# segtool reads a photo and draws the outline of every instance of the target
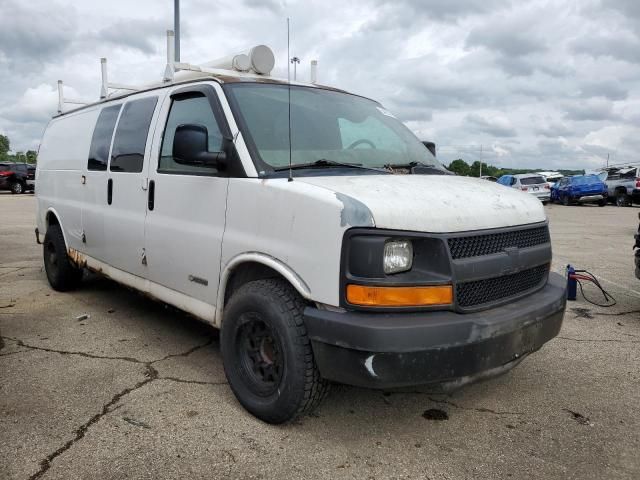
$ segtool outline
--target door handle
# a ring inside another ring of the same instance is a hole
[[[154,210],[155,192],[155,182],[156,181],[153,180],[149,181],[148,190],[148,208],[149,212]]]
[[[110,179],[108,179],[107,188],[107,199],[108,205],[111,205],[112,203],[113,189],[113,181],[110,177]]]

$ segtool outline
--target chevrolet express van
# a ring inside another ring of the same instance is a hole
[[[225,372],[236,398],[250,413],[269,423],[282,423],[314,409],[326,394],[331,382],[381,389],[433,383],[464,383],[508,370],[559,333],[565,308],[564,279],[550,271],[552,253],[547,221],[541,203],[533,196],[481,180],[450,175],[431,153],[401,122],[374,100],[315,84],[290,83],[263,75],[230,71],[223,73],[188,73],[171,81],[116,95],[52,118],[39,147],[36,238],[42,243],[47,278],[54,289],[64,291],[77,287],[86,268],[185,311],[221,329],[220,342]]]

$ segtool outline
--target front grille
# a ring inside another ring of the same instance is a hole
[[[509,247],[526,248],[550,242],[548,226],[544,226],[504,232],[462,237],[449,238],[448,243],[451,253],[452,258],[456,259],[488,255],[498,253]]]
[[[467,308],[489,303],[515,296],[539,286],[546,280],[550,266],[545,264],[540,266],[525,270],[514,274],[481,280],[459,283],[456,286],[457,303],[460,308]]]

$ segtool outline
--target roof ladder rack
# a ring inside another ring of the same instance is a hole
[[[101,70],[102,82],[100,94],[100,99],[105,100],[109,95],[109,89],[125,90],[132,91],[138,91],[140,88],[124,84],[114,83],[108,83],[107,64],[107,58],[101,58]]]
[[[182,70],[201,72],[203,71],[201,67],[187,63],[177,62],[175,60],[175,35],[173,30],[167,30],[167,62],[163,78],[163,82],[171,82],[174,80],[174,76],[177,71]]]
[[[57,110],[59,114],[63,114],[63,108],[65,104],[88,105],[89,102],[78,100],[72,99],[68,99],[64,97],[63,86],[63,81],[59,79],[57,83],[58,93],[58,108]]]

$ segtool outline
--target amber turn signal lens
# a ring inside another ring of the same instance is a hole
[[[352,284],[347,286],[346,293],[347,301],[353,305],[379,307],[411,307],[437,305],[449,305],[453,303],[453,291],[451,285],[426,286],[394,287],[387,287],[355,285]]]

